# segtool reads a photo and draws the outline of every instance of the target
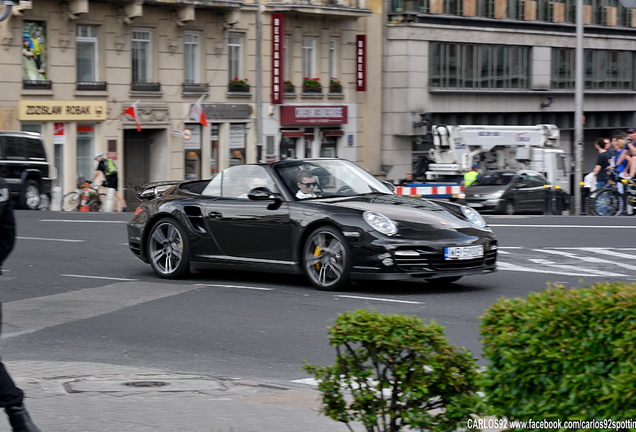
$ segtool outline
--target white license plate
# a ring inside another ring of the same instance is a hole
[[[462,260],[469,259],[480,258],[484,256],[484,249],[482,244],[478,246],[456,247],[448,247],[444,248],[444,254],[445,260]]]
[[[483,207],[483,204],[481,203],[469,203],[471,202],[467,203],[467,206],[475,208]]]

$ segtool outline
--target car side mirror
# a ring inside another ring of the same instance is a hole
[[[395,185],[390,182],[386,181],[382,181],[383,184],[393,192],[397,191]]]
[[[258,201],[269,200],[280,201],[281,199],[280,195],[271,191],[268,187],[257,187],[249,190],[248,195],[248,199]]]

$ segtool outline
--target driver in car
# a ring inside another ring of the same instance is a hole
[[[315,177],[313,175],[309,170],[301,170],[297,176],[297,186],[299,190],[296,194],[296,197],[300,199],[313,198],[319,196],[315,193],[315,189],[318,184]]]

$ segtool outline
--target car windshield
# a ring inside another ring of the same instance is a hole
[[[508,185],[514,177],[516,172],[492,172],[488,173],[481,174],[473,184],[474,185],[485,186]]]
[[[275,169],[292,195],[300,199],[319,197],[353,196],[371,193],[393,194],[389,187],[355,164],[349,161],[334,159],[326,159],[322,160],[311,160],[307,161],[293,160],[276,163]],[[308,189],[302,186],[309,186]]]

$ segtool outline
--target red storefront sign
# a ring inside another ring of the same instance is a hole
[[[357,35],[356,38],[356,91],[366,91],[366,35]]]
[[[272,16],[272,104],[282,104],[284,99],[284,63],[283,59],[284,53],[284,15],[279,13],[274,13]]]
[[[280,111],[281,115],[281,125],[339,125],[347,123],[347,106],[282,106]]]

